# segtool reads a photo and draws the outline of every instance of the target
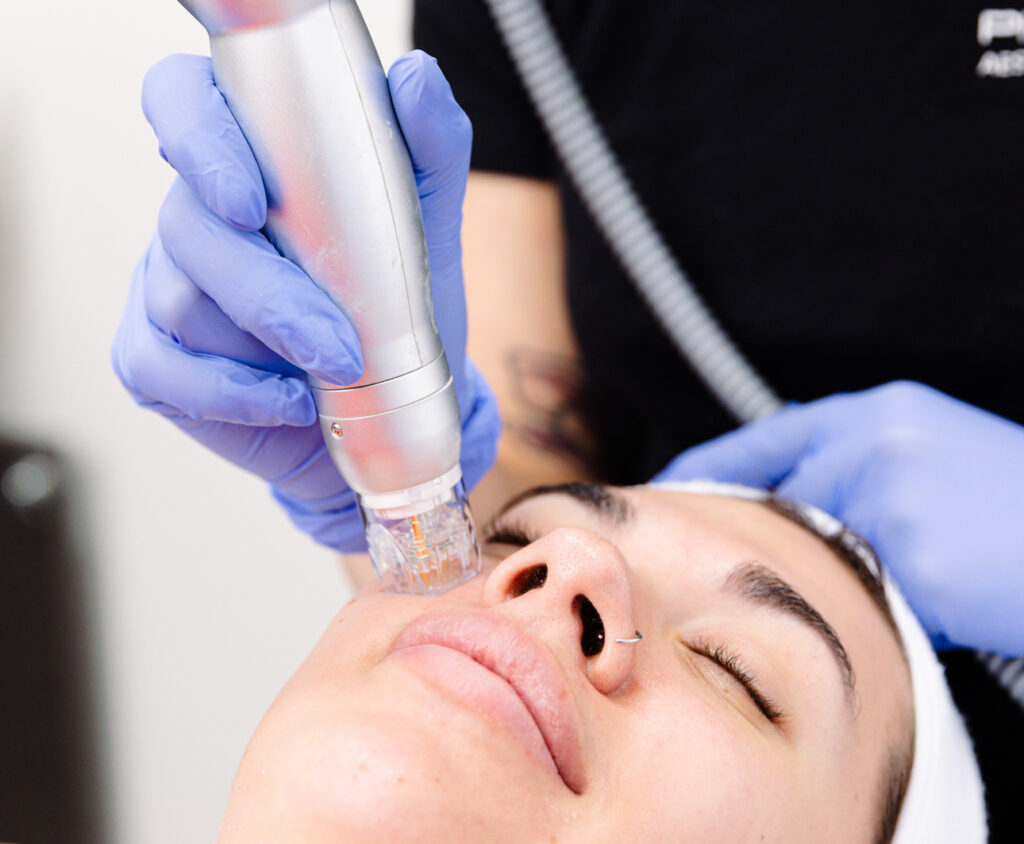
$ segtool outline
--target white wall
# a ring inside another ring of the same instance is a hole
[[[110,773],[111,837],[127,844],[213,840],[235,766],[260,715],[349,592],[332,554],[316,547],[292,529],[260,484],[196,447],[164,420],[135,408],[110,371],[108,352],[134,262],[149,238],[161,198],[172,179],[139,108],[139,85],[148,66],[171,51],[205,52],[202,29],[172,0],[95,0],[57,3],[0,2],[0,215],[0,430],[53,445],[69,458],[79,482],[75,489],[79,543],[89,570],[106,759]],[[406,48],[410,0],[372,0],[362,4],[386,64]]]

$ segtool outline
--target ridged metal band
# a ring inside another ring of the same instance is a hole
[[[338,388],[316,382],[312,383],[314,396],[320,415],[338,420],[358,419],[385,413],[422,400],[443,389],[451,379],[450,371],[443,351],[437,358],[422,367],[398,377],[373,384],[347,388]]]

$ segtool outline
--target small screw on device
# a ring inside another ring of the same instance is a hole
[[[334,437],[339,439],[343,437],[343,431],[342,427],[340,423],[336,422],[331,424],[330,429],[331,433]]]

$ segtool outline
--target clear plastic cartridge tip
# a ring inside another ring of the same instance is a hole
[[[360,503],[370,554],[377,574],[385,587],[397,592],[431,595],[442,593],[476,575],[480,568],[478,543],[465,489],[460,476],[455,475],[415,489],[393,494],[360,497]]]

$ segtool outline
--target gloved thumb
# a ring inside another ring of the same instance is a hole
[[[454,379],[460,406],[465,414],[473,403],[471,384],[465,367],[466,316],[462,274],[461,228],[462,209],[469,169],[472,143],[472,128],[468,117],[458,104],[435,59],[421,51],[413,51],[397,60],[389,72],[389,82],[395,111],[410,153],[418,189],[430,262],[436,319]]]
[[[451,233],[457,240],[472,144],[472,127],[468,117],[456,101],[450,86],[434,58],[417,49],[399,58],[390,68],[389,81],[394,107],[412,159],[425,219],[433,220],[438,217],[456,228]]]
[[[821,408],[813,405],[789,407],[768,418],[751,423],[737,430],[683,452],[656,476],[654,480],[678,480],[709,479],[763,488],[773,488],[783,481],[813,447],[815,425]]]

